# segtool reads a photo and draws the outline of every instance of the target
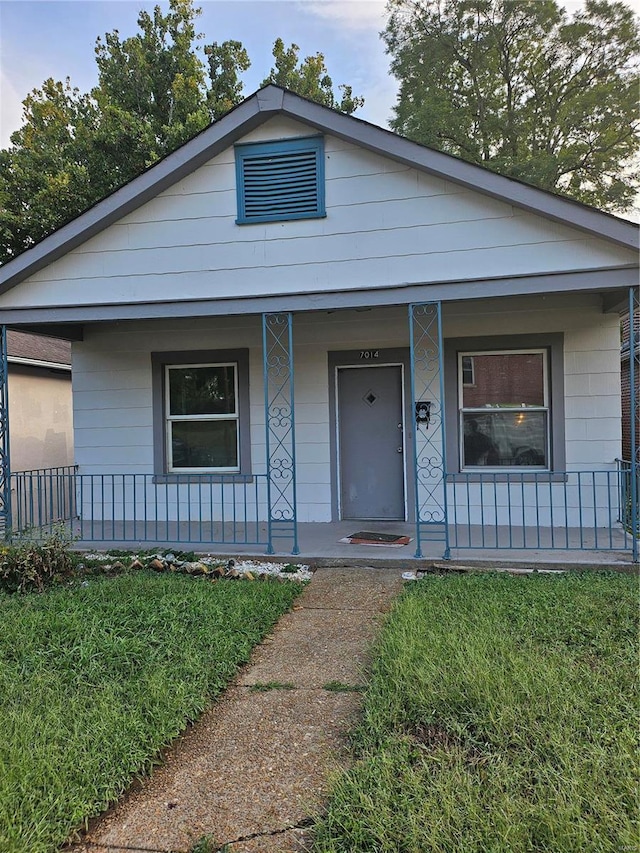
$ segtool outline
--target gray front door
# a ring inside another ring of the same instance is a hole
[[[402,369],[399,365],[361,368],[337,368],[341,515],[343,519],[381,519],[400,520],[405,518],[402,395]]]

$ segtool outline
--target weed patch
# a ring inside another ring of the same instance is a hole
[[[32,591],[42,592],[48,586],[57,581],[65,580],[73,574],[78,560],[76,555],[69,550],[70,541],[63,531],[55,532],[42,543],[20,542],[0,548],[0,590],[9,593],[18,593]]]

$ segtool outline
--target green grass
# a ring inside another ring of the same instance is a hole
[[[69,588],[55,588],[43,595],[0,596],[0,852],[8,853],[41,853],[54,850],[90,816],[100,812],[127,787],[134,777],[149,770],[158,759],[159,751],[205,708],[212,697],[219,693],[282,613],[290,607],[301,586],[294,583],[211,583],[182,576],[138,572],[111,579],[100,578]]]
[[[485,575],[430,577],[408,586],[389,618],[377,645],[371,681],[365,694],[363,723],[354,735],[355,764],[335,781],[327,812],[316,828],[315,853],[334,851],[395,853],[619,853],[638,849],[638,693],[637,689],[638,579],[620,575],[581,575],[520,577]]]

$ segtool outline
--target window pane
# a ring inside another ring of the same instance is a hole
[[[462,356],[462,380],[464,385],[474,385],[474,356]]]
[[[171,426],[171,436],[173,468],[238,468],[237,421],[226,421],[220,420],[199,422],[195,421],[173,422]]]
[[[478,354],[473,355],[473,387],[463,387],[463,408],[470,408],[487,406],[504,408],[545,405],[544,388],[543,353],[505,353],[488,355]]]
[[[168,372],[169,382],[170,415],[222,414],[236,414],[235,385],[235,365],[212,365],[210,366],[170,368]]]
[[[463,466],[524,466],[547,467],[547,412],[530,412],[522,411],[516,412],[463,413],[464,441]]]

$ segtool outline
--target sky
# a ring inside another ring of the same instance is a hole
[[[292,41],[299,45],[301,57],[321,51],[334,84],[347,83],[353,86],[354,93],[366,96],[366,106],[357,113],[361,118],[385,126],[390,116],[396,93],[396,82],[388,74],[388,60],[378,33],[385,27],[384,3],[377,0],[195,0],[203,11],[196,24],[205,37],[201,44],[234,39],[242,41],[253,64],[243,77],[245,96],[258,89],[274,63],[271,52],[275,39],[280,36],[288,47]],[[8,147],[10,135],[21,125],[21,102],[28,92],[48,78],[63,79],[68,76],[81,91],[88,91],[97,81],[94,49],[96,37],[117,28],[122,38],[137,33],[137,13],[143,8],[152,10],[155,3],[140,0],[0,0],[0,147]],[[168,8],[168,2],[159,2],[162,8]]]
[[[301,57],[321,51],[334,84],[347,83],[353,86],[354,93],[365,97],[365,106],[356,112],[359,118],[387,127],[396,97],[397,83],[388,73],[389,60],[379,35],[385,24],[385,3],[378,0],[195,0],[203,12],[197,23],[198,30],[206,35],[201,44],[236,39],[244,44],[252,61],[252,67],[244,76],[244,94],[249,95],[258,88],[272,66],[271,49],[276,38],[281,37],[287,46],[292,42],[299,44]],[[137,33],[137,14],[143,7],[151,11],[155,3],[142,0],[0,0],[0,149],[10,145],[9,136],[21,126],[22,101],[27,94],[50,76],[59,81],[69,77],[72,85],[86,92],[97,82],[94,48],[97,36],[118,28],[122,38]],[[571,13],[581,5],[581,0],[566,0],[564,4]],[[625,1],[640,14],[640,0]],[[160,5],[166,9],[169,3],[161,1]]]

